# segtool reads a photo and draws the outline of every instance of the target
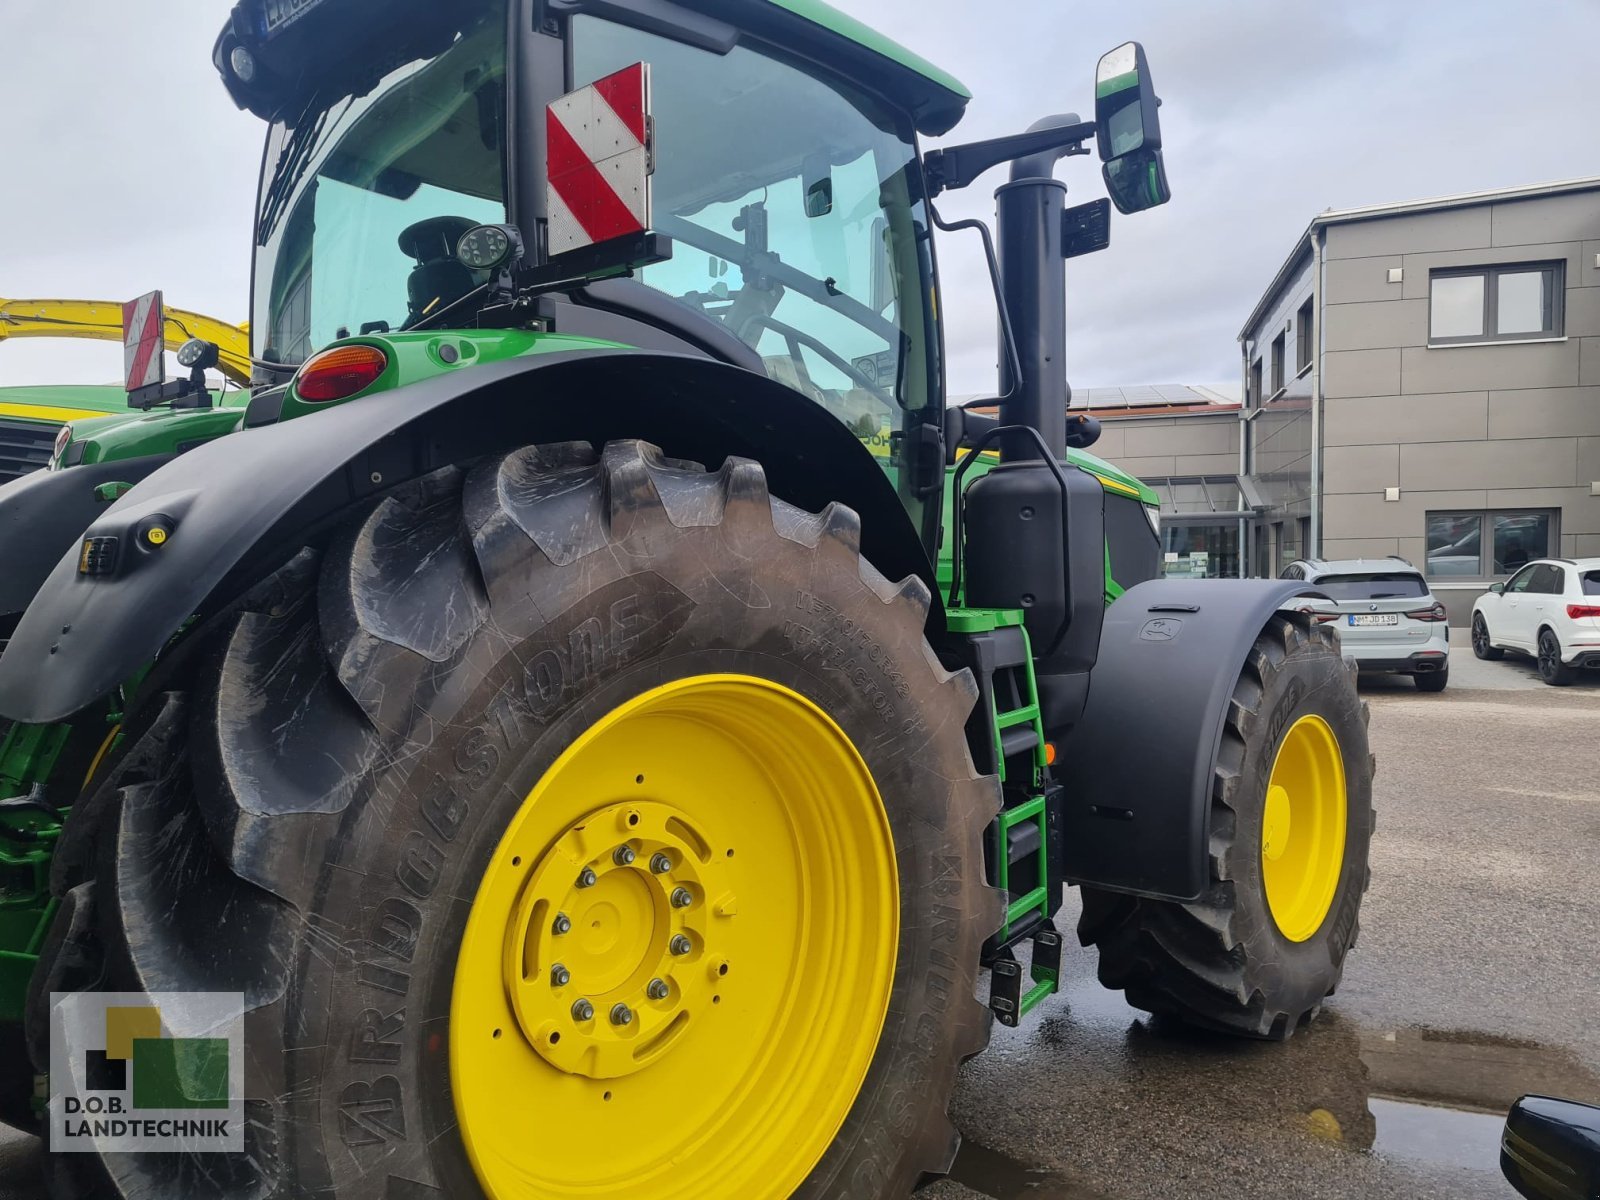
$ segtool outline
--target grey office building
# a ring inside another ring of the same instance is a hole
[[[1242,552],[1252,575],[1275,575],[1294,557],[1401,556],[1424,568],[1458,624],[1478,594],[1533,556],[1600,556],[1600,177],[1430,200],[1324,212],[1311,221],[1241,330],[1243,394],[1240,476],[1253,503]]]

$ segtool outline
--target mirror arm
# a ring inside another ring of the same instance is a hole
[[[1053,153],[1052,159],[1068,155],[1089,153],[1082,144],[1097,135],[1094,122],[1078,122],[1065,125],[1056,125],[1009,136],[962,144],[928,152],[923,158],[930,199],[944,191],[965,188],[990,169],[1003,163]],[[1063,118],[1051,118],[1052,123]]]

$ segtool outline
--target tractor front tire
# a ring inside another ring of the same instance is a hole
[[[383,499],[319,551],[307,550],[244,598],[149,702],[68,829],[58,884],[67,899],[34,989],[35,1029],[53,988],[244,993],[247,1147],[243,1155],[60,1155],[62,1196],[554,1200],[649,1196],[662,1200],[885,1200],[948,1168],[959,1141],[946,1111],[958,1064],[986,1044],[989,1015],[973,996],[983,939],[999,925],[999,897],[985,882],[980,838],[999,807],[998,783],[975,773],[962,730],[977,692],[969,674],[944,671],[922,635],[930,595],[916,577],[892,585],[859,556],[859,520],[839,505],[811,516],[769,495],[759,465],[732,459],[714,474],[629,442],[534,447],[430,476]]]
[[[1369,881],[1368,850],[1374,821],[1366,706],[1356,692],[1354,664],[1342,661],[1334,632],[1277,614],[1257,639],[1240,672],[1231,700],[1211,792],[1208,890],[1193,903],[1166,902],[1084,887],[1079,940],[1099,948],[1099,978],[1106,987],[1124,991],[1130,1005],[1213,1030],[1260,1038],[1284,1039],[1315,1016],[1340,979],[1346,957],[1356,942],[1360,903]]]

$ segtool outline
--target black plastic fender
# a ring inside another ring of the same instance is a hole
[[[78,466],[59,471],[37,470],[0,486],[0,618],[23,612],[61,557],[64,548],[75,544],[80,534],[109,506],[95,498],[95,488],[107,482],[139,482],[171,457],[158,455],[122,461]]]
[[[1138,584],[1119,597],[1106,611],[1098,660],[1091,670],[1087,706],[1061,749],[1057,769],[1067,788],[1063,823],[1067,882],[1162,899],[1191,902],[1207,887],[1208,817],[1211,787],[1229,701],[1248,652],[1274,612],[1298,596],[1321,594],[1303,583],[1283,581],[1157,579]]]
[[[772,492],[814,512],[834,499],[853,507],[863,519],[862,552],[890,579],[920,574],[937,598],[937,585],[922,542],[886,473],[862,443],[820,405],[762,375],[695,355],[597,349],[540,354],[471,368],[347,402],[315,415],[241,432],[200,445],[157,470],[57,549],[55,566],[26,610],[0,660],[0,716],[35,724],[60,720],[106,693],[155,655],[189,616],[215,608],[340,517],[352,504],[444,465],[537,441],[645,439],[672,456],[717,465],[734,454],[762,462]],[[81,546],[90,538],[116,538],[114,574],[80,575]]]

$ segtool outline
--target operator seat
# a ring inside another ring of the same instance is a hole
[[[407,326],[459,300],[477,286],[478,281],[470,270],[455,258],[456,248],[461,236],[480,223],[463,217],[446,215],[428,218],[410,225],[400,233],[398,240],[400,250],[417,261],[407,280],[408,306]]]

